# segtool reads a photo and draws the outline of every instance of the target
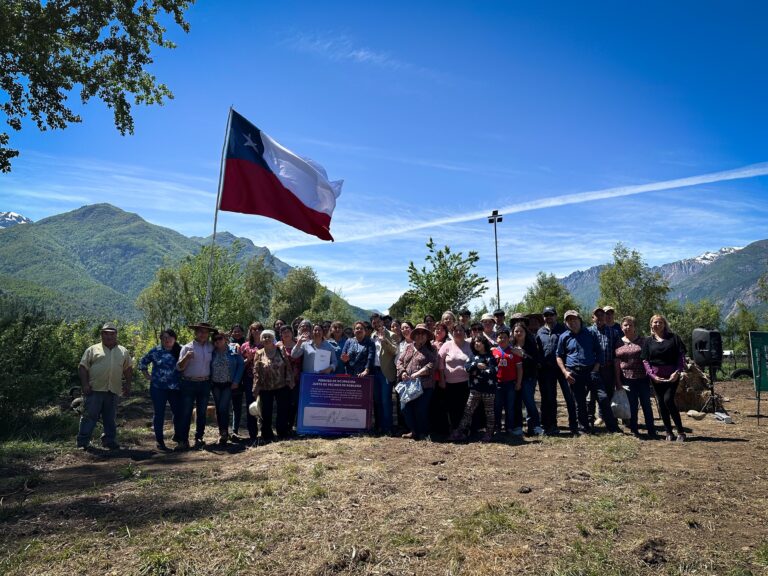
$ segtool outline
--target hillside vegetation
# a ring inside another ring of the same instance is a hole
[[[136,298],[153,280],[157,271],[162,267],[177,264],[187,257],[193,256],[210,243],[210,238],[187,237],[171,229],[151,224],[136,214],[127,212],[108,204],[95,204],[32,223],[0,230],[0,293],[14,298],[30,307],[44,311],[52,316],[70,319],[120,319],[134,322],[142,317],[136,306]],[[252,241],[224,232],[217,235],[217,245],[229,249],[237,242],[237,259],[244,264],[253,258],[263,257],[266,264],[280,277],[285,277],[293,268],[271,254],[267,248],[255,246]],[[369,312],[352,306],[355,317],[365,317]]]

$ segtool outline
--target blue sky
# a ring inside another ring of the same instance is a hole
[[[457,250],[480,252],[479,272],[489,278],[488,297],[495,292],[493,229],[482,216],[497,208],[507,215],[498,227],[502,301],[516,302],[539,270],[562,275],[610,260],[612,247],[620,241],[640,251],[652,265],[768,238],[768,74],[767,3],[698,1],[626,3],[608,2],[390,2],[383,5],[346,2],[200,2],[188,12],[192,32],[169,31],[178,44],[176,51],[157,51],[153,71],[177,96],[164,107],[135,108],[136,135],[122,138],[114,129],[110,111],[96,100],[81,108],[85,121],[61,131],[40,133],[28,122],[11,140],[22,152],[10,175],[0,175],[0,210],[15,210],[35,220],[93,202],[108,202],[188,235],[210,235],[227,111],[230,105],[283,145],[324,165],[331,179],[346,180],[331,226],[336,243],[324,243],[275,221],[221,212],[218,227],[270,247],[287,264],[313,266],[322,282],[361,307],[385,309],[408,287],[407,263],[423,263],[427,238]]]

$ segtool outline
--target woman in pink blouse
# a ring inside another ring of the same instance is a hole
[[[639,436],[638,423],[638,401],[642,408],[647,432],[650,439],[658,438],[655,430],[653,413],[650,396],[650,382],[641,358],[644,337],[637,335],[635,317],[627,316],[622,319],[621,326],[624,336],[616,342],[614,367],[616,376],[615,381],[620,382],[627,390],[630,406],[631,415],[630,420],[630,429],[635,436]]]
[[[446,402],[451,431],[455,431],[460,423],[469,394],[468,377],[465,366],[473,354],[469,342],[467,342],[464,330],[460,324],[453,325],[452,339],[445,342],[440,348],[438,353],[439,367],[446,390]]]
[[[447,406],[446,387],[442,372],[438,368],[437,362],[434,371],[434,391],[430,407],[430,430],[432,435],[439,438],[448,436],[450,432],[450,424]],[[435,353],[436,358],[439,351],[444,344],[449,338],[449,334],[448,327],[442,322],[435,324],[434,333],[434,338],[431,343]]]

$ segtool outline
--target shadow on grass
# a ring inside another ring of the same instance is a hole
[[[99,494],[92,493],[75,498],[40,504],[31,503],[8,510],[4,515],[0,516],[0,525],[5,538],[13,539],[34,534],[53,534],[77,531],[85,527],[103,529],[114,527],[133,529],[162,522],[187,523],[214,515],[225,513],[228,506],[209,498],[200,498],[192,499],[169,495],[166,501],[138,494],[116,494],[106,492]]]
[[[693,442],[716,443],[746,443],[750,441],[745,438],[726,438],[722,437],[702,436],[686,436],[686,443]]]

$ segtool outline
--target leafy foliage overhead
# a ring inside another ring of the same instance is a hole
[[[83,104],[95,96],[113,110],[115,125],[120,134],[133,133],[134,125],[129,98],[136,104],[162,104],[173,95],[166,85],[158,82],[147,69],[153,62],[151,51],[154,46],[170,49],[176,47],[165,35],[166,29],[161,23],[167,14],[187,33],[190,28],[183,15],[193,0],[142,0],[135,2],[92,0],[3,0],[0,4],[0,88],[3,93],[1,110],[12,130],[21,131],[23,117],[30,116],[40,130],[65,128],[68,124],[80,122],[82,118],[67,105],[68,94],[77,88]],[[18,151],[8,147],[10,136],[0,132],[0,171],[7,172],[11,170],[11,159],[18,156]]]

